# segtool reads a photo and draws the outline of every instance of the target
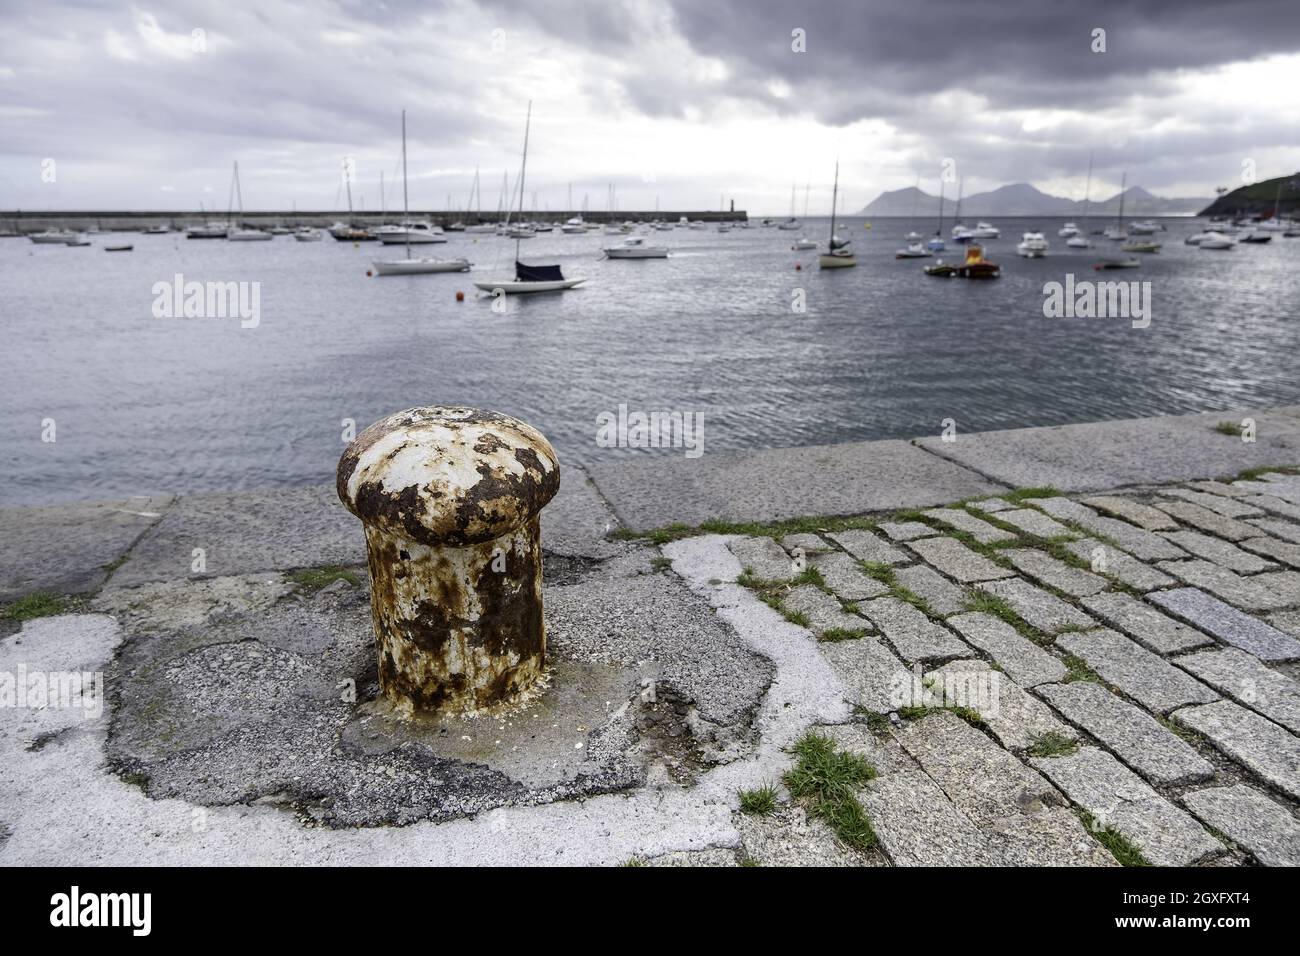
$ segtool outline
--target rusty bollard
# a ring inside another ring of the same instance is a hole
[[[381,693],[406,717],[419,712],[468,713],[520,698],[542,675],[545,661],[540,512],[559,489],[560,471],[556,453],[544,436],[531,426],[503,414],[471,407],[416,407],[389,416],[367,427],[346,449],[337,468],[337,492],[344,505],[365,524]]]

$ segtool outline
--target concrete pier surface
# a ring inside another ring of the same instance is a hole
[[[584,470],[566,463],[559,493],[541,515],[548,673],[540,693],[504,712],[405,719],[379,695],[362,528],[327,486],[170,497],[0,510],[0,864],[431,864],[898,865],[1300,865],[1300,406],[1173,417],[701,457],[620,459]],[[843,785],[819,787],[813,764]]]

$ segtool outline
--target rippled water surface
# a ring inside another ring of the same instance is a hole
[[[925,260],[894,260],[906,222],[851,220],[859,267],[818,272],[815,253],[790,251],[791,233],[768,229],[651,234],[674,249],[669,260],[613,261],[598,258],[614,237],[551,235],[524,241],[524,261],[557,263],[590,281],[576,292],[510,300],[503,315],[475,295],[471,279],[510,274],[514,242],[459,234],[434,254],[467,256],[476,264],[472,275],[366,278],[370,257],[401,255],[376,244],[194,241],[172,236],[96,237],[93,247],[36,246],[22,239],[0,239],[0,307],[5,335],[0,378],[0,432],[6,457],[0,505],[152,493],[328,482],[341,450],[342,419],[363,426],[393,410],[425,403],[469,403],[503,410],[541,427],[568,461],[638,453],[596,447],[597,415],[618,408],[704,413],[705,452],[934,434],[947,417],[965,431],[1300,402],[1300,238],[1216,254],[1181,243],[1200,223],[1170,219],[1161,254],[1143,257],[1141,270],[1094,273],[1098,252],[1067,250],[1054,222],[999,221],[1004,238],[986,244],[987,256],[1005,267],[1002,280],[988,283],[930,279],[920,272]],[[1043,286],[1071,271],[1080,279],[1149,280],[1154,308],[1150,328],[1137,330],[1124,320],[1044,319]],[[153,317],[153,285],[181,273],[186,280],[259,281],[261,324],[242,330],[237,319],[161,319]],[[1048,229],[1053,254],[1033,262],[1014,255],[1015,238],[1029,227]],[[106,254],[103,244],[134,241],[134,252]],[[41,441],[45,419],[54,419],[56,442]],[[798,289],[806,294],[806,313],[791,310]],[[825,221],[813,221],[808,234],[824,241]]]

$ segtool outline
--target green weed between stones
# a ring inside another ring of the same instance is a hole
[[[742,812],[751,815],[767,816],[776,810],[777,792],[775,786],[769,784],[753,790],[739,792],[740,808]]]
[[[1069,683],[1079,681],[1086,681],[1096,683],[1103,683],[1099,675],[1088,666],[1082,659],[1074,655],[1064,653],[1063,660],[1067,668],[1067,673],[1063,681]]]
[[[1215,425],[1213,430],[1221,434],[1236,437],[1240,437],[1241,433],[1241,426],[1237,423],[1230,421],[1220,421]]]
[[[71,609],[73,602],[66,596],[45,592],[33,592],[8,604],[0,614],[4,619],[21,622],[37,618],[61,614]]]
[[[1125,837],[1117,831],[1109,827],[1102,827],[1094,817],[1085,811],[1079,810],[1079,815],[1086,828],[1115,858],[1122,866],[1133,867],[1146,867],[1151,865],[1138,849]]]
[[[1278,473],[1288,475],[1300,475],[1300,466],[1280,465],[1276,466],[1264,466],[1247,469],[1234,476],[1223,479],[1226,484],[1236,480],[1243,480],[1254,481],[1269,473]]]
[[[334,583],[339,580],[343,580],[356,588],[362,583],[356,573],[346,568],[338,566],[325,566],[325,567],[301,569],[286,573],[286,578],[308,591],[317,591]]]
[[[1041,734],[1034,737],[1027,751],[1028,756],[1041,758],[1071,755],[1077,750],[1079,745],[1077,741],[1055,731]]]
[[[797,765],[785,774],[784,782],[793,796],[805,802],[811,815],[827,822],[846,845],[861,850],[876,846],[877,837],[865,812],[855,796],[855,790],[877,775],[874,768],[860,756],[836,750],[834,743],[830,738],[810,731],[791,748],[797,759]]]
[[[648,540],[656,544],[663,544],[683,538],[704,534],[717,534],[780,538],[794,533],[830,533],[852,529],[874,529],[875,524],[873,520],[861,517],[801,517],[775,522],[731,522],[711,520],[694,527],[678,522],[661,528],[644,531],[621,528],[612,533],[612,537],[618,540]]]

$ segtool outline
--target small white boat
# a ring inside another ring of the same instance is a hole
[[[800,237],[794,241],[791,246],[792,251],[815,249],[817,245],[815,241]]]
[[[1161,243],[1145,240],[1132,240],[1121,246],[1121,251],[1132,253],[1158,253],[1162,246]]]
[[[933,254],[919,241],[912,241],[903,249],[896,250],[895,259],[903,259],[929,257]]]
[[[324,238],[322,234],[319,230],[309,227],[300,227],[293,232],[295,240],[301,242],[307,242],[320,241]]]
[[[472,264],[464,258],[447,260],[425,257],[412,257],[407,259],[391,260],[371,260],[377,275],[409,275],[435,273],[462,272],[469,272]]]
[[[1198,248],[1217,251],[1226,251],[1235,248],[1237,242],[1234,238],[1217,231],[1211,230],[1202,235],[1201,240],[1197,244]]]
[[[266,231],[273,235],[286,235],[291,234],[292,230],[282,225],[269,227]]]
[[[797,231],[803,228],[802,222],[795,218],[790,218],[778,224],[777,229],[785,231]]]
[[[610,259],[634,259],[667,258],[669,254],[668,248],[663,246],[646,245],[644,236],[628,236],[621,244],[603,249],[603,253]]]
[[[732,229],[732,224],[724,222],[718,224],[717,228],[717,232],[722,233],[729,233]]]
[[[522,239],[534,238],[536,235],[536,230],[528,224],[523,224],[518,226],[508,228],[505,234],[507,238]]]
[[[1074,235],[1066,240],[1066,246],[1072,248],[1080,248],[1084,249],[1091,248],[1091,243],[1089,239],[1082,235]]]
[[[65,245],[71,247],[82,247],[91,246],[91,242],[85,233],[72,233],[65,241]]]
[[[819,255],[819,267],[823,269],[842,268],[856,266],[856,258],[850,247],[850,240],[840,240],[835,233],[838,192],[838,160],[836,164],[833,190],[830,235],[827,252]]]
[[[205,224],[191,227],[186,230],[186,239],[224,239],[228,233],[228,224],[217,222],[209,222]]]
[[[1284,232],[1289,228],[1286,223],[1274,217],[1269,219],[1261,221],[1255,224],[1255,228],[1267,232]]]
[[[942,238],[937,234],[927,242],[927,248],[932,252],[940,252],[945,251],[946,247]]]
[[[974,239],[973,231],[959,222],[951,228],[950,235],[953,241],[962,245],[969,243]]]
[[[1017,254],[1027,258],[1041,258],[1047,255],[1049,246],[1047,241],[1041,232],[1025,232],[1017,246]]]
[[[37,233],[29,234],[28,237],[31,242],[37,244],[52,244],[67,245],[70,239],[74,238],[76,234],[68,230],[51,229],[53,228]]]
[[[1151,235],[1162,230],[1162,226],[1149,220],[1138,220],[1130,223],[1128,227],[1130,233],[1136,235]]]
[[[561,232],[565,234],[585,234],[588,227],[580,215],[569,219],[561,226]]]
[[[118,252],[133,251],[133,244],[116,244],[103,246],[106,252]]]
[[[144,234],[156,235],[159,234],[168,234],[171,230],[169,226],[165,224],[152,226],[144,230]]]
[[[407,220],[395,225],[383,225],[376,231],[379,239],[384,245],[403,244],[425,244],[442,243],[447,241],[442,228],[427,221],[411,221]]]
[[[1058,231],[1058,236],[1062,238],[1071,238],[1079,235],[1079,230],[1077,224],[1073,222],[1067,222]]]
[[[653,229],[657,231],[672,231],[674,227],[671,223],[661,222],[655,222],[651,224]]]
[[[1000,229],[985,221],[980,221],[972,231],[972,236],[977,239],[1000,238]]]
[[[465,231],[468,234],[488,234],[493,233],[497,230],[495,224],[489,223],[478,223],[466,226]]]
[[[1118,241],[1127,240],[1129,236],[1128,232],[1123,227],[1117,226],[1112,226],[1105,229],[1103,234],[1108,240]]]
[[[271,233],[256,228],[232,227],[227,230],[226,239],[230,241],[265,241],[274,238]]]
[[[689,229],[697,231],[702,231],[707,229],[707,224],[699,220],[689,222]]]

